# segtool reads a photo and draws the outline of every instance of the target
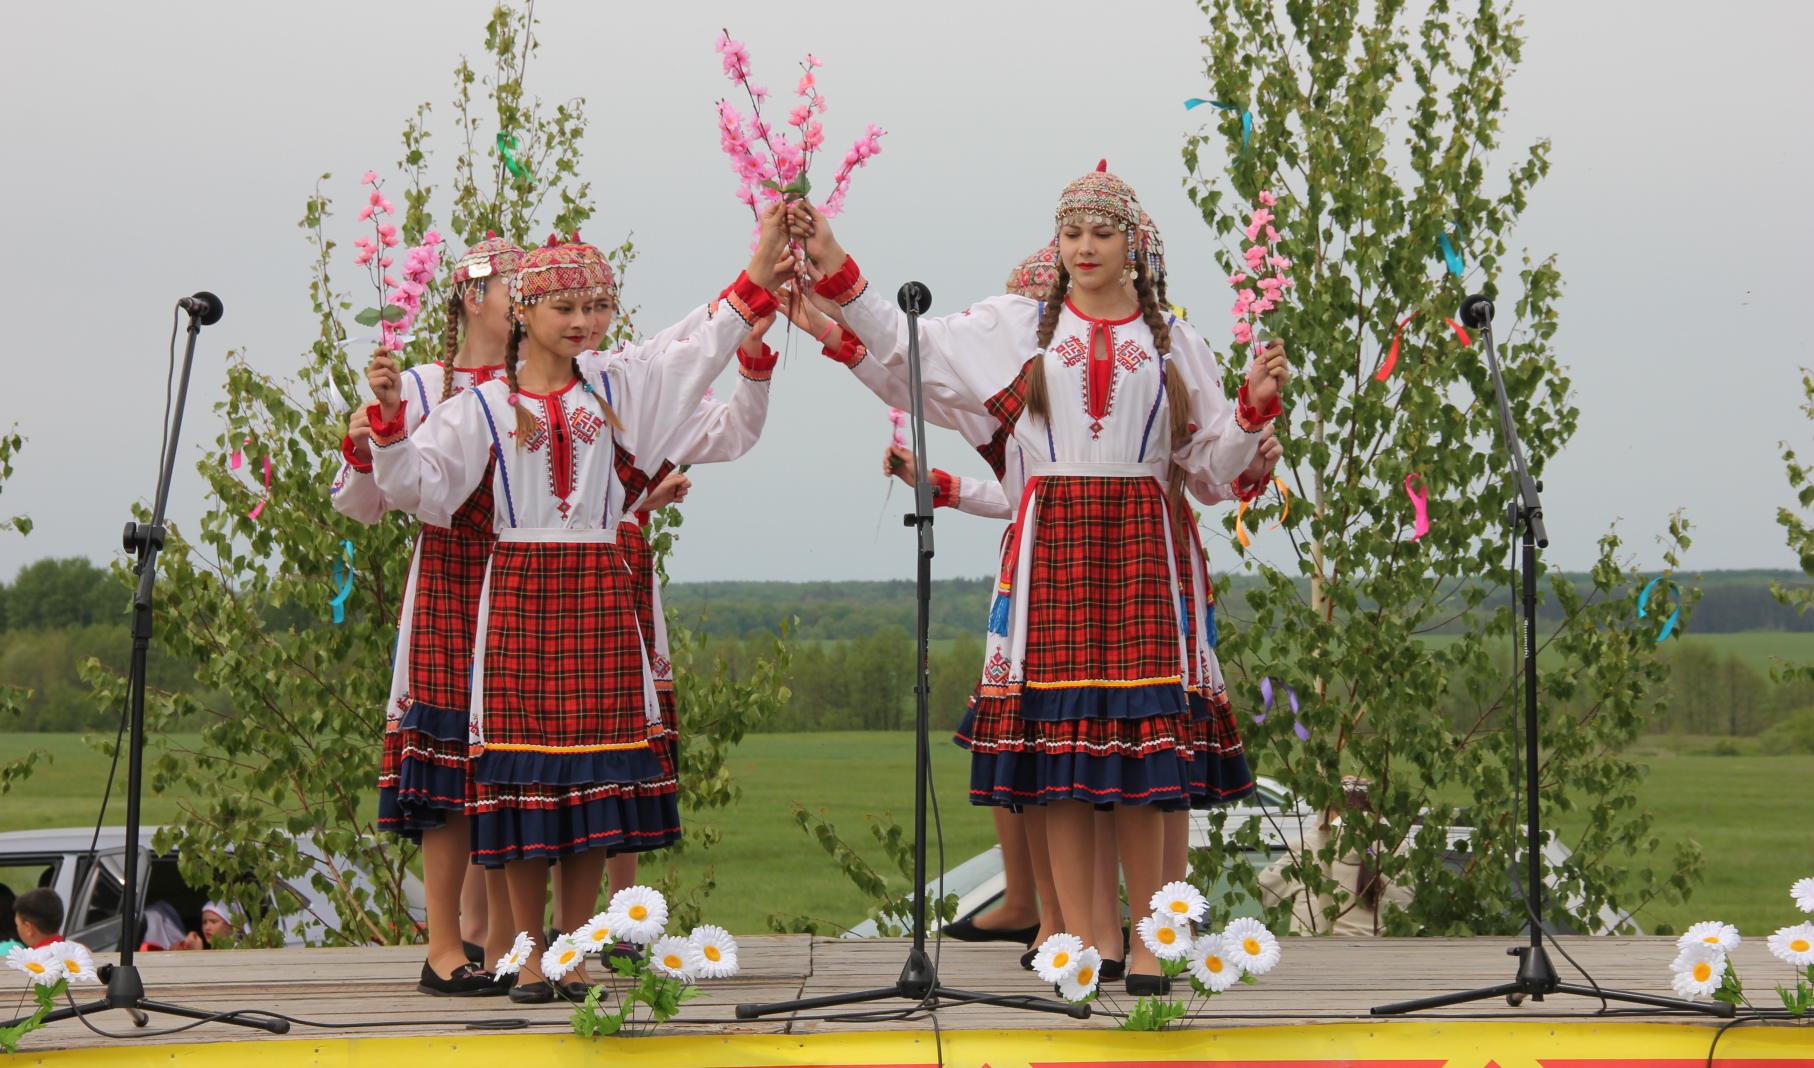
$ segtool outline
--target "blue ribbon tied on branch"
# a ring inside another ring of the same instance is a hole
[[[334,560],[332,568],[333,580],[338,587],[338,592],[329,602],[332,612],[332,616],[334,624],[343,624],[345,617],[345,605],[353,590],[353,581],[352,576],[355,557],[355,550],[351,541],[343,540],[341,544],[343,549],[344,563],[339,559]]]
[[[1456,278],[1462,278],[1465,274],[1465,262],[1450,239],[1448,230],[1449,226],[1446,222],[1439,239],[1441,250],[1449,271]],[[1465,236],[1459,223],[1453,224],[1457,241],[1465,241]]]
[[[1188,111],[1205,104],[1224,111],[1238,111],[1242,127],[1242,146],[1237,158],[1237,162],[1244,158],[1247,151],[1252,131],[1253,123],[1252,113],[1239,105],[1198,98],[1186,100],[1184,105]]]
[[[535,180],[529,170],[517,157],[518,143],[516,136],[500,131],[496,136],[496,144],[497,150],[506,168],[512,175],[533,185]]]
[[[1679,622],[1681,610],[1681,595],[1679,590],[1671,586],[1675,596],[1673,610],[1666,620],[1656,641],[1660,644],[1671,636]],[[1652,592],[1662,582],[1662,577],[1658,576],[1647,583],[1640,595],[1637,616],[1640,620],[1648,616],[1648,605]]]

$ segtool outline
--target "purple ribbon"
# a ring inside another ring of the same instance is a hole
[[[1294,716],[1294,731],[1300,740],[1309,741],[1310,733],[1298,717],[1300,712],[1300,702],[1294,688],[1287,683],[1286,687],[1289,703]],[[1252,716],[1255,723],[1265,723],[1274,705],[1274,690],[1270,676],[1263,677],[1260,687],[1266,712]]]

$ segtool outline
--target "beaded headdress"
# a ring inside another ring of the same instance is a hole
[[[1009,293],[1043,301],[1047,298],[1057,278],[1057,259],[1058,251],[1055,244],[1048,244],[1025,258],[1010,273],[1006,282],[1006,289]]]
[[[508,240],[497,237],[494,232],[487,231],[487,236],[470,247],[453,265],[452,282],[455,295],[462,296],[474,283],[495,275],[510,276],[517,271],[524,254],[522,249]]]
[[[1145,258],[1149,275],[1154,284],[1158,285],[1162,282],[1165,272],[1165,263],[1163,242],[1156,226],[1148,214],[1142,211],[1140,215],[1138,230],[1138,245],[1141,253]]]
[[[604,294],[611,300],[612,304],[616,305],[617,295],[614,273],[603,252],[595,246],[581,240],[578,231],[574,231],[566,244],[578,250],[590,260],[595,262],[598,270],[602,273]],[[549,244],[561,243],[556,235],[550,235]]]
[[[558,295],[593,297],[611,292],[612,282],[608,267],[594,248],[590,252],[578,244],[551,244],[525,252],[512,284],[512,299],[518,305],[531,305]]]
[[[1055,216],[1055,224],[1060,227],[1071,221],[1113,225],[1128,235],[1127,265],[1131,267],[1135,261],[1142,211],[1136,195],[1129,185],[1106,170],[1106,160],[1102,160],[1096,170],[1070,183],[1062,193]]]

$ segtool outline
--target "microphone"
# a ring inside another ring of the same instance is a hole
[[[224,311],[220,298],[210,292],[199,291],[192,296],[178,299],[177,305],[198,319],[201,325],[207,326],[214,325],[222,318]]]
[[[917,281],[910,281],[901,287],[897,295],[897,301],[902,310],[914,315],[922,315],[930,308],[931,296],[929,288]]]
[[[1459,316],[1463,324],[1469,328],[1478,329],[1484,328],[1494,318],[1495,308],[1490,298],[1483,294],[1474,294],[1465,298],[1460,307]]]

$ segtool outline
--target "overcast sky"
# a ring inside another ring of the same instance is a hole
[[[111,557],[131,500],[150,495],[172,300],[203,287],[223,296],[226,319],[204,332],[172,517],[190,529],[205,505],[193,464],[214,434],[226,350],[242,347],[260,369],[287,373],[315,332],[307,302],[307,250],[295,225],[317,174],[333,171],[343,249],[355,234],[351,208],[363,170],[394,173],[401,123],[421,100],[432,101],[442,171],[451,164],[450,73],[462,51],[478,60],[489,3],[481,1],[95,4],[8,4],[1,53],[0,283],[15,302],[0,421],[30,438],[0,507],[35,519],[33,536],[0,538],[0,577],[45,554]],[[1657,563],[1654,537],[1678,508],[1696,524],[1690,568],[1793,567],[1774,513],[1790,503],[1777,441],[1809,442],[1796,369],[1811,360],[1806,326],[1811,209],[1814,5],[1801,2],[1649,3],[1525,0],[1527,56],[1509,91],[1508,147],[1553,138],[1553,170],[1534,195],[1515,243],[1558,256],[1566,285],[1556,343],[1577,387],[1581,432],[1547,472],[1550,562],[1576,569],[1592,562],[1596,537],[1617,520],[1640,564]],[[607,245],[632,228],[641,251],[627,294],[651,332],[717,292],[746,260],[749,222],[717,144],[712,103],[728,91],[711,44],[721,24],[750,44],[759,80],[782,91],[801,52],[821,55],[830,144],[840,150],[872,120],[888,129],[883,154],[856,176],[840,235],[888,293],[910,276],[929,283],[939,313],[996,293],[1008,268],[1047,237],[1057,191],[1101,157],[1133,185],[1166,234],[1174,301],[1218,312],[1227,299],[1209,236],[1181,191],[1180,140],[1203,121],[1180,104],[1200,93],[1203,16],[1187,2],[1005,4],[927,0],[909,5],[608,4],[542,0],[540,52],[527,87],[550,102],[585,95],[592,124],[584,164],[599,205],[586,236]],[[736,465],[697,468],[675,578],[793,580],[910,577],[913,548],[877,470],[889,431],[883,406],[810,345],[799,345],[776,376],[765,440]],[[950,577],[988,571],[1000,524],[941,514],[936,572]],[[937,436],[934,461],[974,475],[986,470],[952,435]],[[1210,545],[1220,569],[1234,554]]]

